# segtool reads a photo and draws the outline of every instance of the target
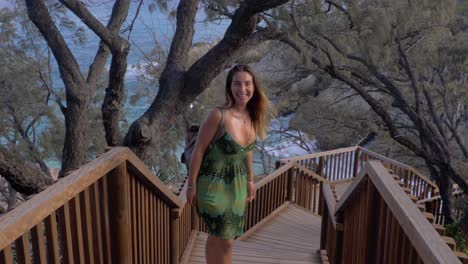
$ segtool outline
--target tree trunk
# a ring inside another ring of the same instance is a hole
[[[124,145],[129,146],[143,161],[148,158],[149,152],[160,139],[161,135],[174,123],[176,119],[197,96],[202,93],[214,78],[231,63],[234,58],[242,51],[244,47],[256,43],[257,45],[263,41],[270,39],[278,39],[277,30],[267,30],[255,32],[258,20],[257,14],[264,11],[288,2],[288,0],[259,0],[243,1],[232,17],[232,21],[221,41],[187,69],[188,51],[192,43],[194,31],[194,23],[198,4],[197,0],[185,0],[179,2],[177,13],[177,26],[169,53],[167,63],[159,80],[159,90],[158,95],[144,115],[132,124],[124,140]]]
[[[113,146],[122,145],[123,141],[119,125],[119,121],[121,117],[121,112],[124,95],[124,80],[127,67],[127,59],[129,51],[129,44],[125,42],[125,48],[121,50],[112,49],[112,59],[109,76],[109,85],[106,90],[106,94],[101,108],[106,140],[108,146]]]
[[[62,166],[59,177],[64,177],[72,171],[78,169],[85,161],[85,146],[83,143],[86,137],[86,127],[89,108],[90,100],[89,94],[87,97],[83,96],[79,100],[74,100],[72,101],[67,99],[68,103],[65,118],[65,124],[66,130],[62,161]]]
[[[462,216],[460,220],[460,226],[464,233],[467,234],[468,234],[468,196],[465,192],[465,194],[463,198],[465,200],[461,201],[462,205]]]
[[[16,158],[10,154],[7,150],[0,146],[0,175],[4,177],[13,188],[19,192],[27,195],[36,194],[55,182],[51,178],[43,174],[39,168],[30,166],[26,164],[22,161]]]
[[[442,214],[445,218],[445,224],[449,224],[453,223],[453,219],[451,211],[452,211],[452,204],[451,200],[452,190],[452,186],[448,177],[446,173],[447,172],[441,171],[438,178],[438,184],[440,192],[442,203]]]
[[[8,192],[7,203],[7,207],[6,211],[8,212],[15,208],[17,203],[17,201],[16,197],[17,193],[15,189],[9,184],[8,185]]]

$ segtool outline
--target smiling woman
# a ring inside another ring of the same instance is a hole
[[[191,204],[197,206],[197,212],[204,220],[208,228],[209,235],[206,246],[206,260],[207,264],[216,263],[231,263],[232,257],[232,242],[234,238],[240,236],[243,232],[246,203],[254,200],[256,192],[253,177],[253,151],[257,137],[264,139],[271,111],[271,103],[265,95],[259,82],[252,70],[247,65],[237,65],[230,70],[226,81],[226,88],[225,92],[226,100],[224,107],[213,109],[207,119],[202,125],[192,154],[192,158],[189,168],[189,181],[187,189],[187,201]]]

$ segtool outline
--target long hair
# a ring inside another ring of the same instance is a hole
[[[257,77],[250,67],[246,65],[235,65],[229,72],[226,80],[225,93],[226,100],[225,105],[227,107],[233,106],[235,103],[235,99],[232,93],[231,85],[234,74],[238,72],[245,72],[249,73],[252,77],[254,88],[254,92],[252,97],[247,104],[247,109],[249,113],[251,119],[256,132],[256,136],[263,140],[266,138],[266,134],[270,119],[272,117],[275,115],[275,111],[270,100],[267,97]]]

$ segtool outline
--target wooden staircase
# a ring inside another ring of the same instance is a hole
[[[360,147],[351,147],[277,161],[277,170],[255,183],[257,191],[255,200],[248,204],[245,220],[245,234],[234,242],[234,263],[436,263],[467,263],[466,255],[451,250],[457,248],[451,238],[444,237],[443,217],[440,213],[441,202],[436,185],[411,167]],[[204,247],[206,239],[206,227],[191,206],[185,202],[184,189],[179,196],[171,192],[129,149],[116,147],[110,150],[0,218],[0,263],[163,263],[167,264],[190,263],[204,263]],[[458,192],[457,197],[465,199],[464,193]]]
[[[312,263],[321,263],[320,256],[318,252],[320,244],[320,228],[321,222],[320,217],[301,208],[291,204],[289,204],[273,218],[266,222],[253,233],[246,237],[242,237],[235,241],[233,247],[233,264],[267,263],[301,264]],[[200,232],[190,253],[190,257],[187,263],[205,263],[205,245],[208,233]]]

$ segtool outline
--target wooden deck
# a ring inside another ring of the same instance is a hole
[[[294,205],[289,205],[270,221],[266,223],[255,232],[243,241],[235,240],[233,250],[233,263],[287,263],[293,264],[320,263],[320,256],[317,252],[319,248],[320,238],[320,230],[321,222],[320,217],[308,212]],[[190,255],[189,263],[205,263],[205,252],[204,252],[207,233],[199,233],[196,241]]]

